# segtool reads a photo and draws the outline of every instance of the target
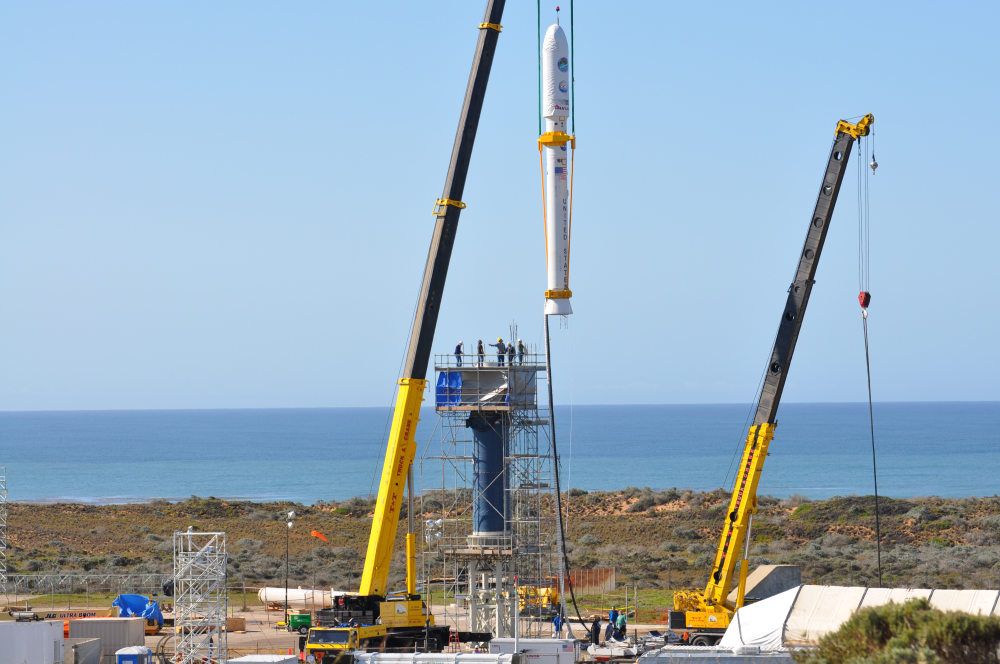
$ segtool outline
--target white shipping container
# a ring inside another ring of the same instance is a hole
[[[228,660],[228,664],[298,664],[298,657],[294,655],[268,654],[251,654]]]
[[[580,643],[574,639],[544,638],[520,638],[516,640],[518,653],[524,658],[524,664],[572,664],[580,659]],[[509,654],[514,653],[515,638],[495,638],[490,641],[489,648],[490,653],[498,653]]]
[[[65,664],[100,664],[101,654],[101,642],[99,638],[86,638],[78,639],[68,638],[64,640],[65,645],[64,656]]]
[[[0,664],[64,664],[63,621],[19,622],[6,622],[0,622]]]
[[[69,636],[73,638],[101,638],[101,664],[115,664],[115,654],[119,649],[130,646],[144,645],[145,639],[144,629],[145,619],[134,617],[128,618],[98,618],[73,620],[69,621]]]

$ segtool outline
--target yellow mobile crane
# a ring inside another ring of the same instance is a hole
[[[855,124],[840,120],[837,125],[835,138],[793,282],[790,286],[752,425],[749,430],[711,574],[704,591],[677,591],[673,596],[674,607],[669,616],[669,628],[688,631],[691,645],[712,645],[720,639],[736,609],[743,605],[747,571],[747,557],[743,555],[739,572],[736,603],[728,602],[737,559],[748,534],[752,517],[757,510],[757,486],[776,423],[776,414],[812,287],[818,263],[854,141],[870,132],[875,117],[869,113]]]
[[[333,609],[318,611],[317,627],[310,629],[306,650],[320,661],[338,659],[349,650],[367,647],[412,649],[419,646],[429,650],[441,650],[450,640],[449,626],[438,626],[415,590],[415,546],[412,509],[408,510],[408,529],[406,537],[406,594],[392,596],[386,601],[387,581],[405,488],[412,499],[412,465],[415,454],[415,433],[426,383],[426,373],[444,285],[461,210],[467,207],[461,201],[471,155],[499,33],[505,0],[488,0],[468,83],[443,194],[436,202],[434,213],[436,219],[410,339],[406,362],[399,386],[359,592],[336,597]],[[458,633],[467,640],[482,640],[490,635]]]

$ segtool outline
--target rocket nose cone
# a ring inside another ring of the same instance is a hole
[[[552,24],[546,31],[543,41],[543,48],[547,47],[564,48],[568,49],[568,41],[565,33],[559,24]]]

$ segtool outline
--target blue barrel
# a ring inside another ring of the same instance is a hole
[[[476,414],[469,417],[468,425],[473,431],[473,533],[501,533],[506,531],[507,514],[506,503],[507,476],[504,461],[509,449],[509,420],[506,416]]]

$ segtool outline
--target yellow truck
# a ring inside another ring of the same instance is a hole
[[[386,636],[386,630],[385,625],[357,626],[314,627],[309,630],[305,650],[306,656],[313,655],[317,664],[344,664],[351,659],[350,654],[356,650],[376,647],[384,641]]]

